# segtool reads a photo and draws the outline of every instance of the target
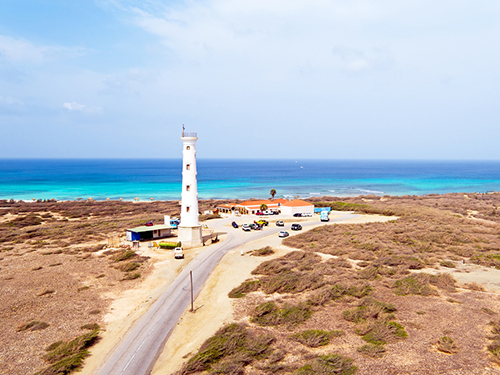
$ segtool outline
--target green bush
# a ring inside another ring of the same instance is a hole
[[[81,368],[84,359],[89,356],[88,348],[95,344],[98,339],[98,335],[99,331],[97,329],[80,336],[68,342],[57,342],[51,345],[46,349],[48,353],[44,356],[44,360],[52,364],[50,366],[41,371],[36,373],[36,375],[51,375],[68,374],[77,369]]]
[[[364,322],[368,320],[376,320],[381,317],[385,317],[396,310],[395,306],[391,304],[378,301],[372,298],[365,298],[356,308],[345,310],[343,314],[344,319],[355,323],[359,323]]]
[[[311,310],[307,308],[305,304],[300,304],[296,306],[285,304],[279,309],[274,302],[267,302],[257,306],[254,311],[251,321],[262,326],[267,326],[287,324],[292,325],[301,323],[308,319],[312,314]]]
[[[119,261],[127,260],[137,255],[136,254],[134,251],[130,250],[123,250],[123,251],[116,255],[113,259],[115,262],[121,262]]]
[[[252,281],[247,281],[243,282],[240,286],[237,287],[232,289],[227,295],[231,298],[240,298],[244,297],[247,293],[253,292],[259,290],[260,286],[260,281],[258,280],[250,280]]]
[[[291,336],[292,339],[301,343],[304,345],[315,348],[316,347],[323,346],[329,344],[330,338],[331,336],[338,335],[338,331],[336,331],[332,334],[331,332],[318,330],[307,330],[295,334]]]
[[[438,295],[437,291],[429,285],[429,281],[421,276],[422,274],[418,275],[413,275],[400,280],[396,281],[394,285],[394,293],[398,295],[402,295],[404,296],[412,294],[426,296],[433,296]]]
[[[253,360],[266,358],[271,352],[270,345],[275,339],[267,334],[259,334],[249,331],[245,325],[241,324],[233,323],[222,328],[213,336],[204,342],[197,354],[188,360],[179,373],[183,375],[203,371],[212,370],[224,373],[232,373],[233,369],[237,374],[246,365],[252,362]]]
[[[357,351],[369,357],[376,358],[380,358],[384,354],[386,350],[384,345],[368,343],[364,345],[358,348],[357,347]]]
[[[357,371],[357,367],[352,366],[353,360],[349,358],[343,357],[337,354],[332,354],[330,355],[325,355],[317,357],[315,360],[303,366],[297,370],[296,375],[352,375]]]
[[[443,336],[438,339],[436,347],[439,351],[449,354],[453,354],[457,352],[458,350],[457,346],[452,338],[451,338],[447,336]]]

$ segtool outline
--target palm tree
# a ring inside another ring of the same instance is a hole
[[[270,192],[271,197],[272,195],[272,199],[274,199],[274,197],[276,194],[276,190],[275,189],[271,189]]]
[[[263,211],[267,210],[268,206],[264,203],[260,205],[260,210]]]

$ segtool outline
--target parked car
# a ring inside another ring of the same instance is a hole
[[[279,237],[282,238],[288,237],[289,235],[290,234],[286,231],[280,231],[279,233]]]
[[[230,224],[234,227],[232,228],[238,228],[239,227],[237,223],[234,221]]]
[[[262,226],[256,223],[253,223],[250,227],[252,228],[250,229],[257,230],[261,230],[262,228]]]
[[[302,217],[312,217],[312,214],[310,213],[302,213]]]
[[[266,226],[270,223],[267,220],[261,219],[258,221],[256,221],[256,223],[262,226]]]
[[[260,211],[258,211],[254,214],[261,216],[262,215],[264,215],[264,213]]]
[[[183,251],[181,247],[176,247],[174,250],[174,258],[177,259],[184,259],[184,255]]]
[[[243,231],[251,231],[250,225],[248,224],[242,224],[241,227]]]
[[[291,225],[291,230],[301,230],[302,228],[303,227],[299,224],[294,223],[294,224]]]
[[[153,226],[153,222],[152,221],[148,221],[145,225],[146,226]]]
[[[276,226],[282,226],[283,227],[284,226],[284,222],[281,220],[280,220],[276,222]]]
[[[292,215],[295,217],[300,217],[303,215],[300,213],[296,213]]]
[[[277,211],[272,211],[272,214],[275,215],[279,215],[279,212]]]

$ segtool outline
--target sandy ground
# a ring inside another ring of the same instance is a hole
[[[209,279],[195,302],[195,313],[186,311],[180,320],[166,344],[164,349],[152,371],[152,375],[169,374],[178,370],[190,355],[195,353],[204,341],[214,334],[224,324],[233,321],[233,310],[231,300],[226,295],[234,288],[252,276],[251,271],[264,261],[278,257],[293,249],[282,245],[282,239],[275,235],[271,235],[260,239],[246,243],[245,245],[234,249],[226,254]],[[394,217],[371,215],[364,215],[351,220],[343,221],[342,224],[363,223],[394,220]],[[249,252],[269,245],[277,252],[271,256],[263,257],[250,256]],[[299,222],[299,220],[290,218],[286,219],[280,217],[279,220]],[[237,223],[250,222],[247,218],[238,219]],[[306,231],[318,226],[326,225],[324,223],[320,223],[314,226],[307,227]],[[301,221],[311,221],[317,218],[303,219]],[[302,232],[291,232],[291,236]],[[336,215],[330,215],[332,220]],[[241,257],[241,250],[245,255]]]

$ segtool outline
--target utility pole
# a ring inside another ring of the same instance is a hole
[[[194,306],[193,289],[193,282],[192,271],[190,271],[190,276],[191,292],[191,310],[189,311],[193,312],[194,310]]]

